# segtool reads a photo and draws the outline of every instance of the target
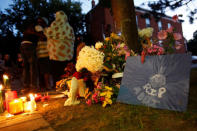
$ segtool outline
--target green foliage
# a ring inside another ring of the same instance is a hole
[[[6,24],[8,29],[14,33],[14,29],[18,30],[20,34],[24,31],[24,27],[29,23],[33,23],[39,16],[48,18],[51,23],[54,19],[54,15],[56,11],[62,10],[67,14],[69,22],[74,29],[75,34],[83,33],[84,31],[84,16],[82,13],[81,4],[80,2],[76,2],[69,0],[65,1],[59,0],[50,0],[48,3],[47,0],[13,0],[13,4],[10,5],[8,9],[5,9],[5,13],[1,12],[0,14],[5,19],[1,20],[1,25]],[[1,32],[6,29],[1,28],[0,27]]]
[[[170,8],[172,10],[174,10],[183,6],[186,6],[190,11],[188,15],[189,21],[191,23],[193,23],[194,20],[197,19],[196,17],[197,13],[197,8],[192,9],[190,8],[189,8],[188,4],[193,2],[195,0],[166,0],[150,1],[150,0],[148,1],[148,5],[152,10],[152,12],[151,13],[156,16],[160,16],[164,15],[165,11]],[[143,4],[145,4],[144,2]]]
[[[192,55],[197,55],[197,32],[196,30],[193,34],[193,39],[189,40],[189,42],[187,44],[188,51],[192,52]]]

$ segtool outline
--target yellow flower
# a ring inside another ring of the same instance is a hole
[[[112,104],[112,100],[109,98],[105,98],[105,100],[108,104]]]
[[[105,98],[105,100],[102,105],[102,107],[106,107],[107,104],[111,104],[110,105],[112,104],[112,100],[108,98]]]
[[[105,89],[112,91],[112,88],[108,86],[105,86]]]
[[[100,93],[100,96],[104,96],[108,93],[107,92],[104,92]]]
[[[120,39],[120,38],[117,34],[113,33],[111,33],[110,37],[111,37],[115,39]]]
[[[107,103],[105,100],[102,105],[102,107],[106,107]]]
[[[122,49],[126,44],[125,43],[121,43],[120,46]]]
[[[141,30],[140,29],[138,33],[140,37],[151,37],[153,33],[153,28],[150,27],[146,28]]]
[[[111,97],[113,93],[109,91],[106,93],[106,98],[111,98]]]
[[[103,43],[101,42],[97,42],[95,45],[96,50],[97,49],[100,49],[103,45]]]
[[[110,40],[110,37],[106,37],[105,40],[108,41]]]

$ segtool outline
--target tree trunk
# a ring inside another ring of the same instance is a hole
[[[140,53],[141,45],[138,41],[138,32],[136,22],[136,16],[134,4],[133,0],[111,0],[113,15],[115,23],[116,29],[122,32],[122,34],[126,44],[127,44],[129,48],[133,50],[134,52],[139,53]]]

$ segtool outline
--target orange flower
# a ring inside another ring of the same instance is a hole
[[[158,39],[163,40],[167,38],[167,32],[164,30],[162,30],[159,32],[158,33],[157,37],[158,35]]]

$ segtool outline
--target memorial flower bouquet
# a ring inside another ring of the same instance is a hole
[[[171,26],[171,27],[165,30],[162,30],[158,32],[157,37],[156,39],[152,40],[151,39],[153,31],[153,29],[151,28],[147,28],[140,30],[139,31],[139,38],[140,42],[142,45],[143,49],[141,53],[141,58],[142,64],[145,60],[145,56],[148,55],[160,55],[176,53],[176,50],[178,50],[184,45],[179,42],[182,38],[181,34],[177,33],[175,28]],[[178,21],[178,17],[173,16],[173,20],[176,22]]]
[[[103,41],[105,42],[98,42],[95,44],[95,48],[101,52],[103,52],[105,54],[104,61],[104,69],[108,72],[123,72],[124,68],[124,64],[126,61],[126,59],[129,55],[130,57],[131,52],[128,48],[126,44],[124,44],[124,42],[121,36],[116,35],[118,34],[112,33],[111,33],[110,37],[108,37]]]
[[[86,99],[86,103],[89,105],[100,103],[102,104],[102,107],[106,107],[107,105],[111,105],[114,101],[115,103],[116,97],[117,99],[118,91],[120,89],[114,88],[116,87],[111,87],[107,86],[101,82],[99,82],[97,86],[91,94],[92,95],[89,95]]]
[[[105,54],[104,53],[97,50],[94,47],[86,46],[84,47],[83,47],[79,53],[78,59],[76,65],[76,70],[79,71],[84,68],[85,68],[89,71],[93,73],[99,72],[103,70],[104,58]]]

